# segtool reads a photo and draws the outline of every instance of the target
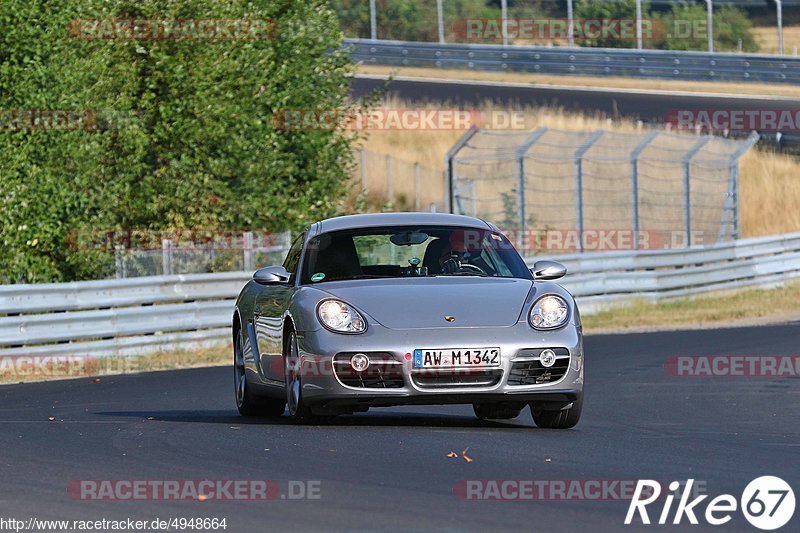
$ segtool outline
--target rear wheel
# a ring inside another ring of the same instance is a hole
[[[285,410],[286,405],[283,400],[259,396],[252,393],[249,387],[244,362],[243,340],[242,336],[241,329],[234,339],[234,383],[237,408],[240,414],[244,416],[272,416],[274,417],[282,415]]]
[[[484,420],[493,419],[512,419],[518,417],[523,407],[518,407],[511,405],[497,403],[481,404],[475,403],[473,407],[474,412],[477,417]]]
[[[537,426],[541,428],[554,429],[568,429],[574,427],[580,419],[581,415],[583,397],[581,396],[568,407],[557,410],[547,410],[547,404],[530,403],[530,410],[534,421]]]

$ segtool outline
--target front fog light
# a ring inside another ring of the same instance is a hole
[[[354,371],[359,372],[364,372],[368,368],[370,363],[369,358],[365,354],[361,353],[357,353],[351,357],[350,364]]]
[[[555,329],[565,325],[569,315],[569,308],[567,302],[559,296],[555,295],[547,295],[535,302],[531,309],[529,316],[529,322],[532,327],[540,330]]]

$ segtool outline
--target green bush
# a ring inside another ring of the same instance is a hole
[[[699,5],[682,5],[674,5],[663,17],[663,21],[666,32],[664,36],[656,42],[658,48],[674,50],[693,50],[708,51],[707,12],[705,6]],[[759,48],[752,30],[752,24],[744,11],[732,6],[724,6],[713,10],[713,34],[715,51],[738,51],[738,40],[742,40],[742,50],[746,52],[757,52]]]
[[[104,251],[67,245],[74,232],[120,228],[287,229],[337,213],[343,204],[351,162],[350,135],[342,131],[285,131],[273,125],[272,115],[286,109],[347,109],[349,57],[339,50],[342,36],[336,17],[325,1],[263,0],[247,4],[234,0],[4,0],[0,5],[0,109],[86,109],[99,116],[99,127],[89,131],[0,131],[0,282],[42,282],[92,278],[107,275],[114,260]],[[278,38],[246,40],[82,40],[69,36],[70,21],[77,19],[178,19],[241,18],[274,20]]]

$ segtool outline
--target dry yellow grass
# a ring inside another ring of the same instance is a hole
[[[794,157],[763,150],[752,149],[740,162],[741,190],[741,234],[745,237],[800,231],[800,160]],[[413,195],[414,186],[413,161],[431,169],[422,177],[422,208],[441,200],[445,191],[443,174],[445,154],[464,132],[449,130],[397,130],[393,131],[372,131],[362,145],[370,152],[381,154],[391,154],[394,160],[394,194]],[[632,132],[640,130],[640,124],[630,120],[611,120],[604,117],[573,113],[556,108],[534,108],[528,107],[517,111],[522,114],[525,130],[531,130],[539,126],[572,131],[592,131],[600,128],[615,132]],[[385,200],[385,164],[383,158],[369,161],[368,185],[373,205],[381,205]],[[380,107],[395,109],[419,107],[400,100],[391,99],[383,102]],[[479,107],[487,114],[497,111],[508,113],[509,109],[488,104]],[[439,104],[427,104],[427,108],[447,108],[447,103]],[[410,208],[407,201],[394,204],[395,208]]]
[[[778,53],[778,35],[776,26],[771,26],[767,27],[756,27],[752,29],[760,49],[760,53],[766,53],[773,54]],[[794,54],[796,49],[800,50],[800,25],[792,25],[783,27],[784,54]]]
[[[800,87],[792,85],[774,84],[762,84],[664,80],[651,80],[617,77],[595,77],[565,76],[508,72],[483,72],[466,70],[366,65],[359,65],[357,72],[364,74],[386,75],[433,78],[460,79],[474,81],[489,81],[582,87],[598,87],[605,88],[694,92],[746,95],[768,95],[773,96],[800,97]]]
[[[672,329],[710,327],[726,324],[753,325],[771,322],[785,322],[797,320],[800,309],[800,283],[795,282],[776,289],[750,289],[733,293],[710,295],[698,298],[686,298],[677,300],[655,303],[639,301],[627,306],[621,307],[582,317],[585,333],[622,332],[627,330]]]

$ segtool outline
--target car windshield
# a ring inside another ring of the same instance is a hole
[[[379,278],[449,276],[475,276],[531,279],[531,275],[523,260],[505,236],[498,232],[478,229],[436,226],[430,227],[404,227],[364,228],[326,233],[312,238],[307,247],[302,266],[301,283],[305,284],[341,280]]]

